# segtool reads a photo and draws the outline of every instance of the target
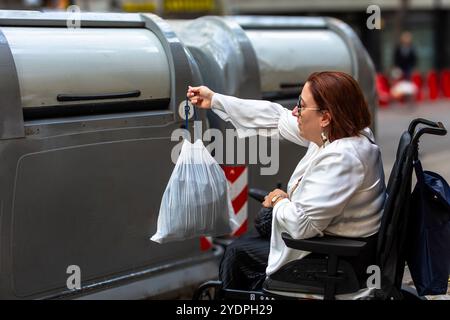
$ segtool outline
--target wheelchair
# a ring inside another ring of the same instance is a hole
[[[385,203],[383,215],[375,246],[376,250],[376,263],[380,271],[381,285],[371,291],[358,281],[354,268],[344,259],[349,258],[357,258],[368,245],[368,241],[349,238],[325,236],[306,239],[293,239],[287,232],[281,235],[287,247],[318,254],[322,254],[323,258],[315,259],[301,259],[288,263],[279,270],[266,278],[261,291],[249,291],[223,288],[220,281],[209,281],[200,285],[194,294],[193,300],[224,300],[228,299],[249,300],[310,299],[322,299],[326,300],[345,299],[351,295],[352,299],[397,300],[420,299],[414,289],[401,286],[406,262],[406,240],[408,232],[408,217],[412,184],[413,164],[418,158],[419,139],[423,134],[446,135],[447,131],[441,122],[437,123],[421,118],[412,121],[406,131],[401,135],[397,150],[396,157],[387,185],[387,199]],[[262,202],[267,192],[257,189],[249,189],[249,195],[253,198]],[[419,124],[423,125],[417,131],[416,128]]]

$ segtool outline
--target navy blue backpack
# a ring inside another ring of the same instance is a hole
[[[410,208],[409,227],[407,262],[417,291],[420,296],[445,294],[447,290],[450,271],[450,187],[443,177],[436,173],[428,171],[423,171],[420,161],[417,158],[414,164],[417,179],[417,183],[411,196],[411,204]]]

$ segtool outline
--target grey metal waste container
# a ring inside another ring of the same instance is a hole
[[[186,86],[202,82],[195,62],[165,22],[155,15],[81,13],[81,29],[67,29],[68,13],[0,11],[0,178],[0,299],[88,296],[92,298],[142,298],[181,288],[215,276],[215,251],[201,252],[199,239],[161,245],[148,240],[155,231],[161,197],[174,166],[171,160],[171,150],[178,141],[171,141],[171,133],[183,123],[178,111],[185,98]],[[66,271],[72,264],[81,268],[81,289],[70,291],[66,285],[71,273]]]

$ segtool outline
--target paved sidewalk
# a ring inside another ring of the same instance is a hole
[[[445,136],[424,135],[420,141],[419,150],[419,156],[424,168],[429,170],[439,172],[448,182],[450,179],[450,99],[434,102],[430,102],[418,104],[411,108],[405,105],[398,104],[394,104],[387,108],[380,108],[377,113],[377,124],[376,129],[377,143],[381,146],[386,177],[388,177],[395,159],[395,155],[398,143],[401,133],[407,129],[410,122],[416,118],[425,118],[434,121],[441,121],[449,131],[449,133]]]

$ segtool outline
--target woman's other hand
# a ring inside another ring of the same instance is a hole
[[[202,109],[211,109],[211,103],[214,92],[207,87],[205,86],[194,87],[188,86],[187,96],[192,104]]]
[[[273,191],[268,194],[262,204],[264,207],[268,208],[272,207],[279,201],[285,198],[288,198],[288,194],[282,190],[280,189],[274,189]],[[273,198],[275,197],[278,196],[275,202],[272,203]]]

